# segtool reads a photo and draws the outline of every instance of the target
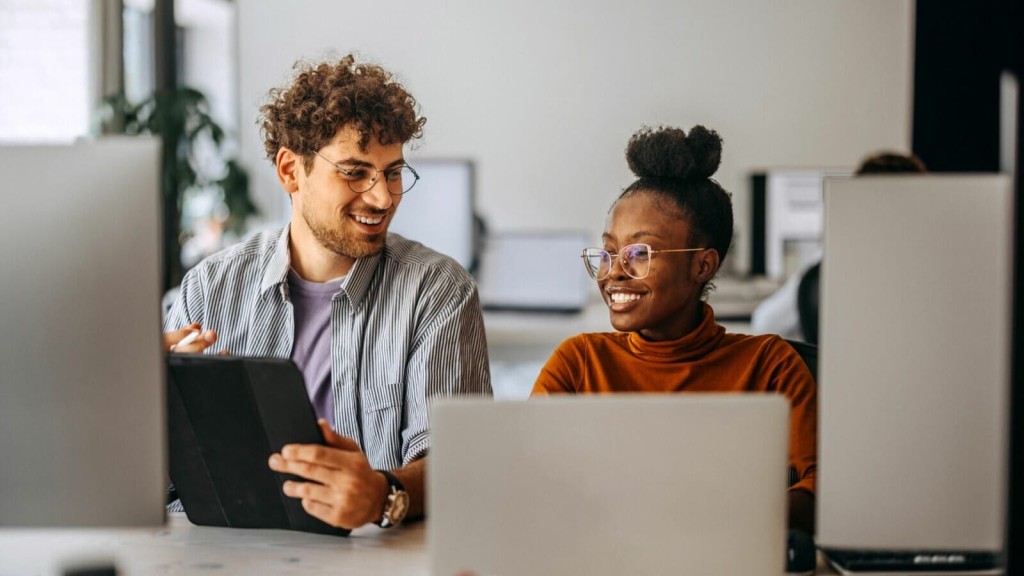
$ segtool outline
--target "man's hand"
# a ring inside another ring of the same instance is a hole
[[[217,333],[213,330],[202,330],[200,323],[195,323],[177,330],[163,333],[163,344],[165,351],[181,353],[200,353],[215,342],[217,338]]]
[[[307,482],[286,481],[282,490],[288,496],[301,499],[303,507],[309,514],[335,527],[354,529],[381,518],[388,493],[389,485],[384,475],[372,469],[366,457],[353,440],[336,434],[322,418],[319,423],[327,445],[291,444],[283,447],[280,454],[273,454],[269,460],[269,466],[274,471],[296,475],[311,481]]]

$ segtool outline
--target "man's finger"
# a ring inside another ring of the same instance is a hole
[[[333,503],[335,492],[325,485],[309,482],[286,481],[283,486],[283,490],[284,494],[293,498],[310,499],[329,505]]]
[[[312,499],[304,498],[302,504],[304,510],[312,516],[332,526],[337,526],[335,518],[336,516],[334,508],[329,505]]]
[[[176,344],[192,333],[200,330],[202,326],[198,323],[194,323],[179,329],[163,333],[163,345],[165,350],[169,350]]]
[[[367,461],[366,457],[362,452],[345,450],[321,444],[289,444],[282,448],[280,454],[284,460],[318,465],[337,470],[343,470],[358,466],[361,464],[366,465]]]
[[[319,419],[318,423],[321,429],[325,442],[329,445],[336,448],[347,451],[361,451],[359,445],[352,439],[338,434],[333,430],[325,419]]]
[[[291,460],[284,458],[279,454],[274,454],[269,459],[268,464],[271,469],[280,473],[291,474],[309,480],[323,484],[327,484],[336,480],[337,469],[326,467],[321,465],[303,461]]]
[[[207,330],[199,332],[191,342],[187,342],[188,338],[184,339],[171,347],[170,351],[178,353],[200,353],[217,341],[217,333],[213,330]]]

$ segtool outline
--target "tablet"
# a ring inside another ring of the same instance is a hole
[[[198,525],[243,528],[277,528],[346,536],[349,530],[333,527],[309,515],[301,506],[301,500],[284,496],[282,485],[287,480],[303,480],[292,475],[276,473],[268,467],[268,458],[288,443],[324,443],[299,369],[291,360],[240,357],[172,354],[167,356],[167,382],[170,476],[189,521]]]

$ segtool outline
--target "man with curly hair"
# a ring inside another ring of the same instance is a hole
[[[484,330],[476,287],[468,273],[450,258],[387,231],[404,194],[411,190],[419,176],[404,162],[403,144],[421,136],[425,119],[417,113],[415,100],[388,72],[378,66],[358,62],[350,55],[335,63],[300,65],[292,85],[272,91],[260,119],[266,152],[291,203],[290,223],[282,230],[260,234],[204,260],[186,275],[178,298],[165,323],[165,346],[177,352],[229,353],[292,359],[302,369],[312,404],[318,414],[326,445],[288,445],[269,459],[272,470],[298,475],[309,482],[285,482],[285,495],[300,498],[307,512],[331,525],[351,529],[373,522],[386,527],[424,514],[424,478],[429,442],[427,412],[430,399],[443,396],[492,393]],[[190,345],[181,340],[194,331],[200,335]]]

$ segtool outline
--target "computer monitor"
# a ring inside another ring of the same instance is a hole
[[[413,189],[402,197],[401,203],[389,230],[416,241],[453,258],[467,270],[474,271],[477,258],[477,231],[475,217],[474,166],[471,160],[463,159],[409,158],[408,162],[420,177]]]
[[[1008,176],[994,175],[896,175],[827,180],[819,363],[819,490],[817,496],[817,544],[826,549],[999,552],[1003,541],[1010,347],[1012,201]],[[936,555],[948,559],[963,555]]]
[[[751,177],[752,202],[751,207],[750,243],[751,255],[750,274],[784,280],[804,266],[820,258],[823,214],[822,195],[824,178],[850,176],[853,169],[835,168],[780,168],[756,172]]]
[[[165,520],[166,466],[163,352],[160,341],[160,281],[159,142],[144,137],[123,137],[69,145],[0,146],[0,180],[5,184],[4,204],[0,216],[0,328],[0,526],[71,526],[160,525]]]
[[[490,234],[486,240],[478,276],[481,304],[485,310],[574,313],[581,311],[597,287],[585,271],[580,258],[583,248],[589,245],[589,233],[581,230],[528,231]]]

